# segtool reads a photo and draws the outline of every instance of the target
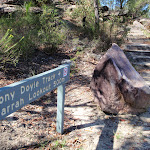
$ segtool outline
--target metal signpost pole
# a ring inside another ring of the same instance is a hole
[[[65,84],[60,85],[57,89],[57,132],[63,134],[63,130],[64,120],[64,109],[65,95]]]

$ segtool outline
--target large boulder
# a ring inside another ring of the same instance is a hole
[[[128,60],[124,53],[119,47],[118,45],[114,44],[112,46],[102,58],[101,58],[94,71],[91,83],[90,85],[95,97],[95,99],[103,111],[108,113],[117,114],[127,114],[125,113],[137,114],[145,111],[150,105],[150,87],[146,84],[144,80],[140,75],[133,67]]]

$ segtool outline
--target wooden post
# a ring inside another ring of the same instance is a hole
[[[64,120],[64,108],[65,94],[65,84],[61,84],[63,85],[58,86],[57,91],[57,128],[56,128],[58,133],[59,133],[63,134],[63,130]]]

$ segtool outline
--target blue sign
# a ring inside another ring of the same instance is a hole
[[[68,64],[64,64],[52,70],[42,73],[26,79],[9,85],[2,88],[0,88],[0,120],[3,119],[10,114],[18,110],[24,106],[32,102],[49,92],[55,89],[61,85],[64,85],[69,79],[70,69],[70,65]]]

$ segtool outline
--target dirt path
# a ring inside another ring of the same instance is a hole
[[[150,149],[150,130],[149,132],[150,126],[150,109],[145,113],[139,116],[129,115],[123,115],[113,116],[105,115],[102,111],[101,113],[100,108],[97,108],[93,102],[93,97],[88,85],[80,87],[81,86],[77,85],[72,87],[72,92],[74,93],[69,99],[70,101],[73,100],[73,102],[70,109],[72,115],[76,118],[78,118],[74,125],[72,131],[68,134],[72,134],[74,132],[81,136],[78,136],[78,137],[82,144],[82,148],[86,150],[86,149],[95,150],[108,150],[133,149],[146,150]],[[90,61],[82,61],[82,63],[78,64],[81,69],[82,67],[82,72],[81,70],[80,75],[83,82],[83,77],[87,78],[87,83],[88,83],[89,82],[88,77],[90,80],[91,76],[91,71],[92,73],[95,66],[96,65],[91,65],[92,60],[86,59]],[[85,56],[85,58],[87,57],[89,56]],[[76,128],[75,132],[74,128]],[[85,69],[83,67],[84,65]],[[68,108],[65,109],[68,110]]]
[[[115,150],[128,149],[132,150],[136,149],[143,150],[150,150],[150,109],[146,112],[138,116],[134,115],[124,115],[112,116],[106,115],[102,112],[96,106],[93,102],[93,97],[89,87],[91,76],[96,62],[92,63],[92,59],[88,58],[89,55],[84,54],[84,57],[81,62],[77,64],[80,69],[80,74],[79,78],[81,82],[78,80],[77,84],[73,84],[71,87],[71,91],[67,92],[67,103],[71,103],[69,109],[67,106],[66,110],[71,112],[72,115],[77,119],[72,127],[69,127],[69,134],[77,134],[78,141],[82,146],[83,149],[98,150]],[[131,30],[128,36],[134,38],[134,42],[139,41],[139,36],[146,39],[148,43],[149,42],[141,30],[141,29],[131,25]],[[149,75],[149,69],[147,68],[145,69]],[[86,81],[87,84],[83,84],[82,81]],[[72,91],[73,95],[68,93]],[[146,80],[148,84],[150,80]],[[143,55],[144,59],[147,56]],[[149,60],[144,60],[148,63]],[[141,43],[137,43],[140,45]],[[142,58],[141,61],[142,63]]]

